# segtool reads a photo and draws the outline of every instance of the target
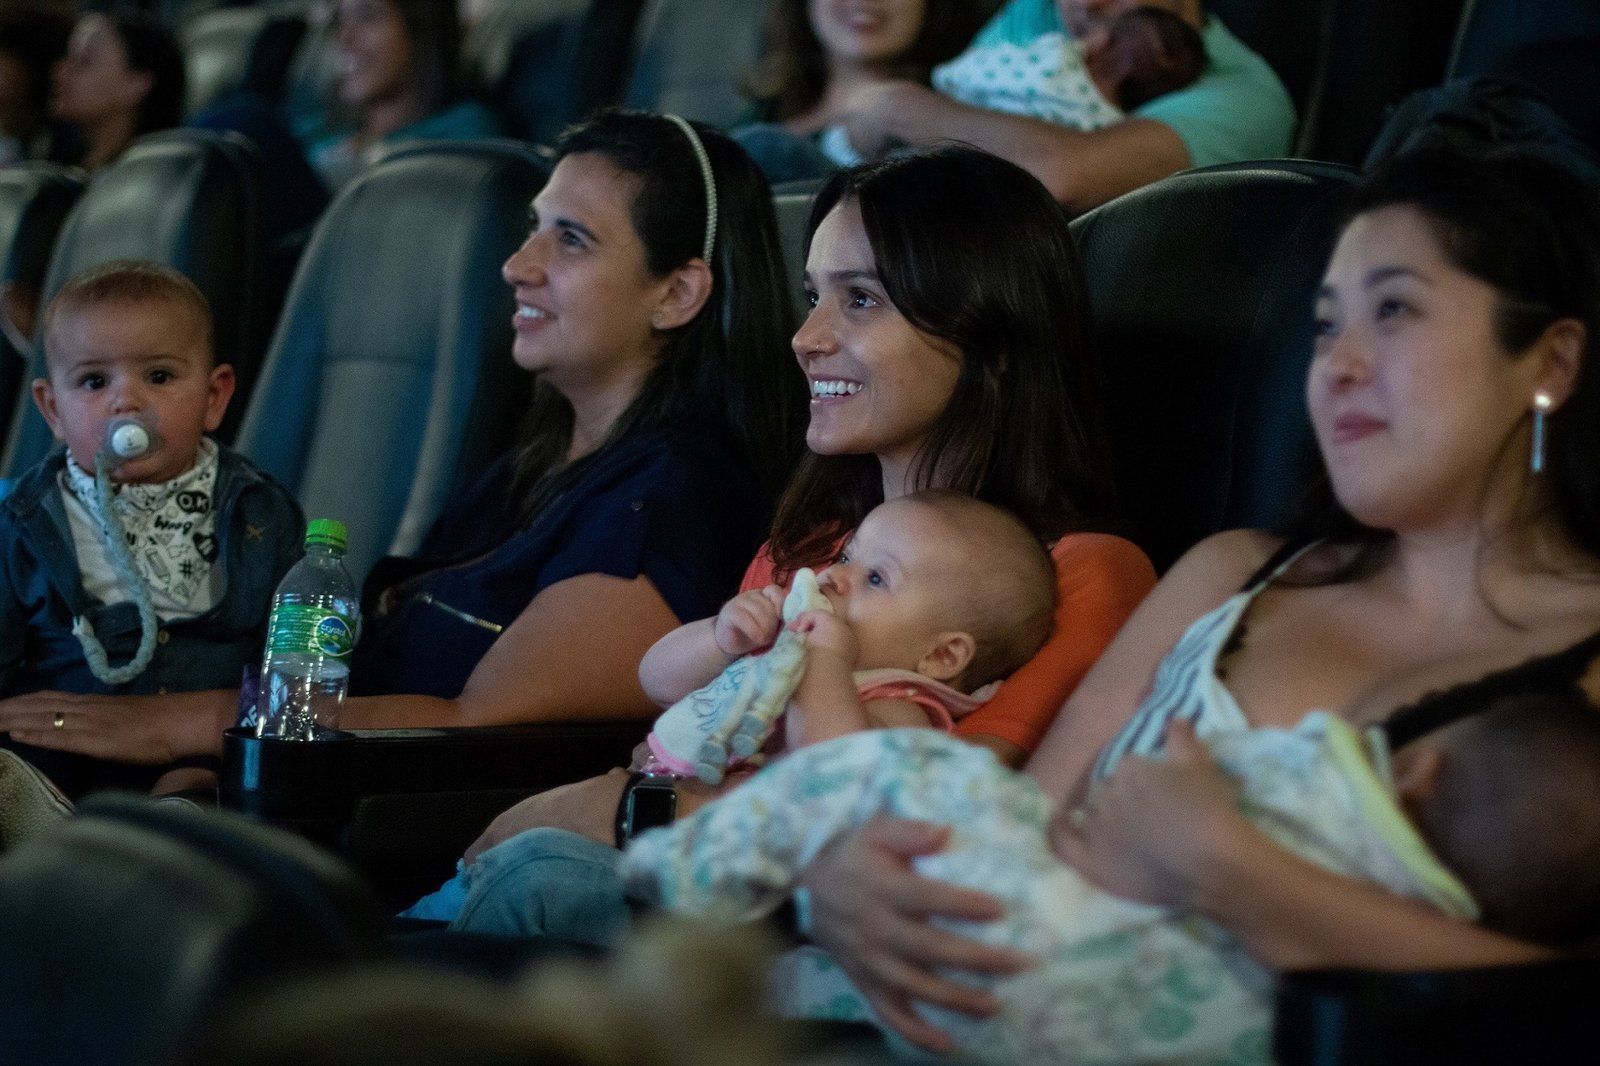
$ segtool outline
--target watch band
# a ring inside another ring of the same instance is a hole
[[[676,812],[676,776],[653,774],[635,771],[629,774],[618,805],[614,823],[614,842],[620,850],[641,831],[672,823]]]

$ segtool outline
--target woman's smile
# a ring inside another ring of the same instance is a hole
[[[861,382],[846,379],[813,377],[810,381],[812,399],[813,403],[845,399],[860,392],[865,387]]]

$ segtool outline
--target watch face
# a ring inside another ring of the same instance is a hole
[[[674,820],[676,804],[676,790],[670,782],[655,784],[640,782],[632,788],[629,799],[628,824],[630,836],[651,828],[670,824]]]

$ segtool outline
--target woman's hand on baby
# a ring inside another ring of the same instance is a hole
[[[1049,828],[1052,848],[1058,856],[1097,885],[1121,897],[1182,909],[1194,909],[1201,904],[1209,871],[1237,833],[1251,829],[1237,810],[1236,794],[1188,723],[1176,722],[1167,730],[1165,758],[1127,756],[1108,780],[1101,782],[1086,805],[1058,811]]]
[[[1014,974],[1031,967],[1037,960],[1021,953],[984,944],[932,926],[930,916],[986,922],[1002,917],[1002,904],[988,895],[924,877],[910,867],[915,857],[940,851],[948,840],[949,828],[921,822],[880,816],[823,851],[807,869],[803,881],[812,896],[810,937],[837,960],[880,1018],[916,1046],[940,1053],[954,1046],[950,1036],[917,1014],[912,1003],[922,1001],[979,1017],[995,1013],[1000,1006],[992,994],[946,978],[935,971],[949,969],[996,975]]]
[[[775,584],[761,589],[754,589],[741,594],[728,601],[719,612],[713,627],[713,638],[718,649],[731,659],[770,645],[781,629],[784,591]]]

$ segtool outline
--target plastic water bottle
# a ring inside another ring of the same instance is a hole
[[[346,528],[340,521],[318,519],[310,521],[305,538],[306,555],[285,576],[274,595],[262,667],[257,722],[258,736],[311,740],[338,728],[339,713],[348,688],[349,658],[360,628],[357,588],[343,562],[346,547]]]

